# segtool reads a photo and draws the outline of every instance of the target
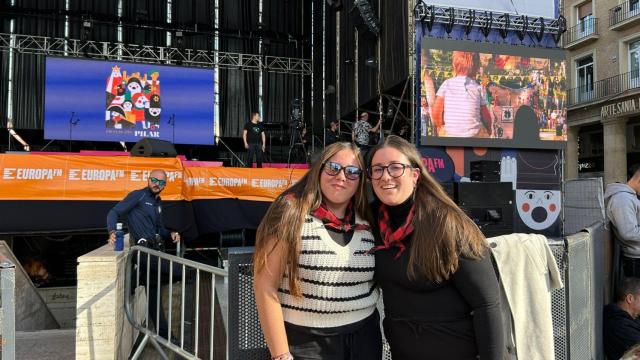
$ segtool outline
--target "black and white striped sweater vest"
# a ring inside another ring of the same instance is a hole
[[[296,325],[319,328],[335,327],[351,324],[364,319],[374,312],[379,295],[379,291],[374,283],[375,257],[367,253],[374,245],[373,235],[368,231],[356,230],[351,240],[346,246],[341,246],[333,240],[320,220],[311,216],[307,216],[301,234],[301,252],[299,258],[299,274],[301,290],[303,297],[297,298],[289,294],[288,278],[284,276],[280,284],[279,295],[285,321]],[[357,217],[357,223],[367,223]]]

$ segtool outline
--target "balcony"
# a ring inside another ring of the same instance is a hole
[[[640,17],[640,2],[637,0],[629,0],[625,2],[614,7],[609,10],[609,28],[612,30],[622,30],[626,28],[635,24],[639,23]]]
[[[594,41],[599,38],[598,24],[599,26],[598,18],[589,18],[580,22],[575,26],[567,30],[564,36],[564,47],[569,50],[586,44]]]
[[[633,71],[617,75],[612,77],[597,81],[591,84],[574,88],[567,91],[568,101],[568,106],[570,107],[608,99],[629,90],[636,90],[640,91],[640,70]]]

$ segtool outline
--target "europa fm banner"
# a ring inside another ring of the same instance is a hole
[[[162,194],[163,200],[182,200],[236,198],[241,200],[272,201],[283,191],[303,176],[307,170],[226,168],[218,167],[184,167],[178,158],[149,158],[122,156],[34,155],[0,154],[0,200],[76,200],[119,201],[130,191],[146,187],[150,171],[154,169],[164,169],[167,173],[167,185]]]

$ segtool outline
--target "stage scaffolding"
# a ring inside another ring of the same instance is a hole
[[[185,49],[173,47],[162,47],[143,45],[96,41],[84,41],[76,39],[57,38],[51,37],[16,34],[0,33],[0,51],[51,56],[63,56],[95,59],[100,60],[112,60],[189,66],[250,71],[261,71],[300,75],[312,75],[312,61],[308,59],[268,56],[264,56],[257,54],[246,54],[207,50]]]

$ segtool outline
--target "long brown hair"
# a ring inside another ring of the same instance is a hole
[[[459,256],[474,259],[482,258],[487,247],[485,237],[477,226],[455,203],[447,194],[439,183],[429,175],[415,146],[400,137],[391,135],[372,149],[369,155],[369,164],[377,151],[386,147],[394,148],[406,156],[412,166],[421,170],[416,186],[414,202],[415,206],[413,243],[411,249],[408,267],[408,276],[414,280],[420,274],[433,282],[441,282],[448,279],[457,269]]]
[[[326,147],[317,161],[312,164],[308,172],[295,184],[281,194],[271,205],[257,229],[255,250],[253,258],[255,273],[265,270],[268,257],[271,252],[280,245],[284,249],[286,256],[285,272],[288,278],[291,294],[295,296],[301,296],[298,274],[298,259],[300,251],[300,237],[305,218],[310,212],[318,208],[322,201],[322,194],[320,186],[320,176],[325,162],[342,150],[350,150],[355,154],[359,167],[364,170],[364,163],[358,147],[351,143],[339,142]],[[364,178],[361,178],[354,196],[354,209],[360,217],[367,218],[367,203],[364,182]]]

